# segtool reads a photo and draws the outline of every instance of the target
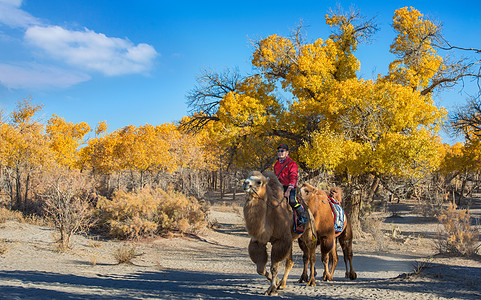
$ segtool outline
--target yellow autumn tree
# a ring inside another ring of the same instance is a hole
[[[73,168],[78,163],[79,157],[79,146],[84,142],[84,138],[87,133],[90,132],[90,127],[87,123],[83,122],[76,124],[69,122],[68,123],[62,118],[54,114],[48,121],[46,128],[46,132],[50,142],[50,147],[54,154],[56,162],[61,166],[69,168]]]
[[[33,178],[38,172],[41,167],[45,167],[49,165],[51,161],[51,152],[48,146],[48,140],[44,134],[44,127],[41,123],[34,119],[36,113],[42,110],[42,105],[35,105],[30,97],[22,100],[18,101],[16,108],[10,115],[10,123],[0,122],[0,166],[4,171],[6,189],[11,199],[11,205],[13,208],[25,211],[27,207],[31,185]]]
[[[274,34],[255,43],[252,64],[258,71],[257,75],[245,77],[231,76],[226,85],[230,89],[220,89],[221,83],[206,81],[210,84],[194,90],[190,104],[203,109],[194,111],[205,124],[213,120],[213,128],[222,138],[226,145],[240,149],[253,149],[252,145],[268,145],[271,159],[275,148],[275,142],[283,141],[289,143],[292,149],[291,153],[305,171],[320,170],[330,170],[345,177],[350,192],[357,186],[351,184],[366,176],[376,177],[391,176],[416,178],[428,174],[436,169],[442,157],[439,151],[441,144],[437,132],[446,115],[445,109],[435,106],[431,92],[437,85],[438,75],[446,70],[443,60],[432,46],[432,39],[439,29],[414,8],[401,8],[394,13],[393,28],[398,32],[390,50],[397,58],[390,64],[389,73],[370,80],[358,78],[357,73],[360,69],[360,62],[354,55],[359,42],[370,38],[378,30],[373,20],[363,20],[357,12],[328,14],[325,18],[327,23],[332,29],[332,33],[328,38],[306,43],[302,36],[302,27],[290,37],[284,37]],[[353,219],[357,220],[360,204],[350,197],[355,193],[348,193],[347,205]],[[247,153],[244,166],[249,166],[250,158],[258,159],[259,151]],[[227,79],[221,76],[210,75],[210,78]]]

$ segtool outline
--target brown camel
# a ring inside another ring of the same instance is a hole
[[[264,276],[272,283],[266,292],[267,295],[277,294],[277,290],[285,288],[288,275],[293,266],[292,251],[292,244],[293,240],[300,238],[304,244],[310,247],[315,247],[315,239],[312,238],[312,232],[308,223],[303,234],[298,234],[293,231],[293,213],[291,208],[285,199],[282,186],[274,173],[268,171],[263,174],[257,171],[252,171],[243,184],[243,188],[249,195],[244,207],[244,215],[247,231],[251,239],[248,247],[248,251],[251,259],[257,266],[257,273]],[[278,274],[279,263],[286,259],[286,264],[284,276],[279,283]],[[267,243],[271,243],[272,247],[271,252],[271,262],[270,273],[266,271],[266,266],[268,258],[267,247]]]
[[[335,233],[334,224],[334,218],[326,192],[316,188],[311,185],[304,183],[300,189],[299,194],[302,199],[308,206],[313,215],[316,228],[317,242],[315,245],[310,244],[310,246],[301,240],[298,241],[299,245],[303,252],[304,269],[299,282],[307,281],[309,285],[315,286],[315,252],[317,245],[320,245],[321,251],[321,257],[324,267],[323,281],[332,281],[334,272],[338,262],[338,257],[336,249],[336,238],[338,239],[343,251],[343,256],[346,267],[345,277],[353,280],[357,278],[357,275],[353,269],[352,264],[352,229],[350,221],[346,214],[346,222],[343,231],[337,234]],[[342,190],[339,188],[333,188],[330,192],[333,198],[341,204],[342,196]],[[307,270],[310,262],[310,277],[307,276]],[[329,259],[332,263],[330,270],[329,268]]]

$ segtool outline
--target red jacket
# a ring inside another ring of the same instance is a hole
[[[282,185],[287,186],[291,184],[295,187],[296,187],[298,178],[298,166],[296,162],[294,161],[288,156],[282,164],[279,161],[279,160],[275,163],[274,168],[274,172],[277,176],[279,180]]]

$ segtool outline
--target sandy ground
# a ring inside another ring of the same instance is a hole
[[[216,229],[204,231],[199,237],[158,238],[136,242],[101,240],[78,235],[73,238],[71,250],[62,253],[55,250],[53,232],[49,228],[12,221],[0,224],[0,239],[7,250],[0,258],[0,299],[250,299],[265,298],[264,293],[268,286],[267,280],[256,273],[255,265],[249,259],[247,249],[249,239],[246,233],[240,207],[228,202],[211,206],[210,219],[218,225]],[[354,241],[354,267],[359,277],[354,282],[344,278],[345,269],[340,250],[340,261],[333,282],[322,282],[318,276],[316,288],[297,283],[301,273],[302,255],[297,245],[293,245],[295,265],[290,275],[287,288],[279,292],[279,298],[309,299],[313,297],[322,299],[481,299],[481,262],[476,259],[449,258],[433,256],[437,225],[433,222],[401,210],[399,216],[382,218],[383,238],[367,236]],[[123,245],[134,247],[138,255],[131,264],[117,264],[112,254]],[[412,274],[420,265],[424,266],[418,275]],[[318,258],[317,267],[321,275],[322,264]]]

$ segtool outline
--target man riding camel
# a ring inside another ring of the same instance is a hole
[[[296,189],[298,177],[298,166],[296,162],[292,160],[289,156],[289,147],[285,144],[280,144],[277,149],[277,153],[278,159],[274,166],[274,172],[277,176],[280,182],[284,188],[284,195],[288,200],[289,204],[296,213],[298,217],[298,223],[299,225],[307,223],[308,219],[305,211],[303,207],[297,200],[296,193]]]

